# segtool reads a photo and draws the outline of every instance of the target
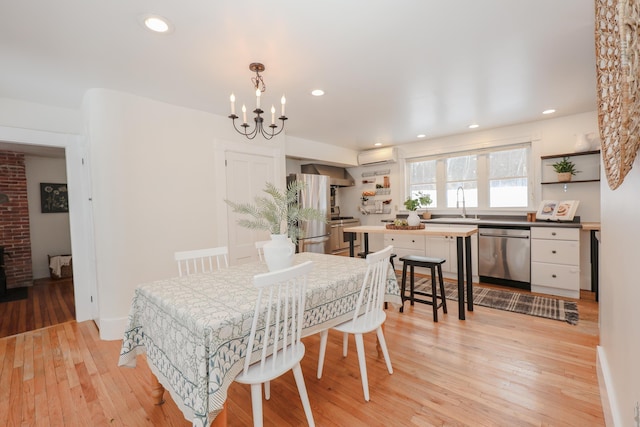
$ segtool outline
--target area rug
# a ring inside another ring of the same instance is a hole
[[[495,289],[473,284],[474,304],[481,306],[567,322],[572,325],[576,325],[579,319],[577,303],[572,301],[566,301],[558,298],[541,296],[508,290]],[[445,281],[445,291],[447,300],[457,301],[457,284]],[[425,292],[431,292],[431,282],[429,278],[416,278],[415,289]],[[402,279],[400,275],[398,279],[399,286]],[[407,277],[407,288],[409,283]]]
[[[0,303],[6,302],[15,301],[27,298],[28,292],[27,293],[28,287],[20,287],[18,288],[13,288],[7,289],[5,295],[0,296]]]

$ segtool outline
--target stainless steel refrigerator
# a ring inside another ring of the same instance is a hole
[[[298,252],[330,253],[330,230],[328,222],[330,215],[330,186],[329,177],[324,175],[306,174],[290,174],[287,178],[287,184],[294,180],[305,182],[305,188],[299,193],[298,200],[302,207],[308,207],[317,209],[326,213],[326,218],[327,222],[317,221],[304,221],[299,224],[302,233],[302,237],[298,240]]]

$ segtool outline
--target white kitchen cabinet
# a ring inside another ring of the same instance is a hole
[[[425,256],[425,236],[390,234],[384,234],[384,246],[392,245],[394,248],[393,253],[397,255],[394,261],[395,268],[398,270],[402,270],[402,263],[398,260],[404,256],[410,255]],[[416,268],[415,271],[423,274],[430,273],[430,269]]]
[[[536,292],[572,298],[580,298],[580,228],[531,227],[531,291]]]
[[[443,258],[447,261],[442,265],[443,275],[449,278],[457,278],[457,241],[456,237],[450,236],[430,236],[426,238],[426,256]],[[476,233],[471,238],[472,275],[474,281],[478,281],[478,238]],[[437,224],[434,225],[430,224],[429,228],[445,228],[451,225]]]

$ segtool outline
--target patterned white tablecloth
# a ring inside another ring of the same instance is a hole
[[[118,365],[136,367],[136,355],[145,353],[149,367],[188,419],[193,421],[194,426],[207,427],[223,406],[228,388],[242,368],[257,293],[252,284],[253,276],[268,271],[265,263],[251,263],[232,267],[212,274],[199,274],[162,280],[138,286],[133,299]],[[352,315],[367,265],[363,259],[311,253],[295,254],[295,264],[310,260],[314,263],[312,272],[308,278],[305,320],[303,334],[307,336],[345,321]],[[400,305],[399,287],[390,267],[386,301]]]

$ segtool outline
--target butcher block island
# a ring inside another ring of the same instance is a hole
[[[363,233],[364,253],[369,253],[369,243],[368,238],[369,234],[385,234],[385,245],[389,244],[394,246],[394,252],[400,258],[405,255],[435,256],[447,259],[447,263],[455,263],[458,286],[458,294],[459,316],[461,320],[465,320],[464,289],[466,276],[467,302],[467,309],[473,312],[472,265],[472,249],[477,250],[477,242],[474,246],[471,240],[472,236],[476,236],[478,232],[478,227],[465,225],[439,226],[426,225],[424,229],[389,229],[384,226],[358,226],[345,228],[343,232],[358,233]],[[427,239],[434,239],[439,238],[441,245],[427,244]],[[355,255],[353,239],[350,246],[350,257]],[[446,254],[433,252],[436,247],[441,251],[446,249]],[[451,244],[455,237],[455,245]]]

